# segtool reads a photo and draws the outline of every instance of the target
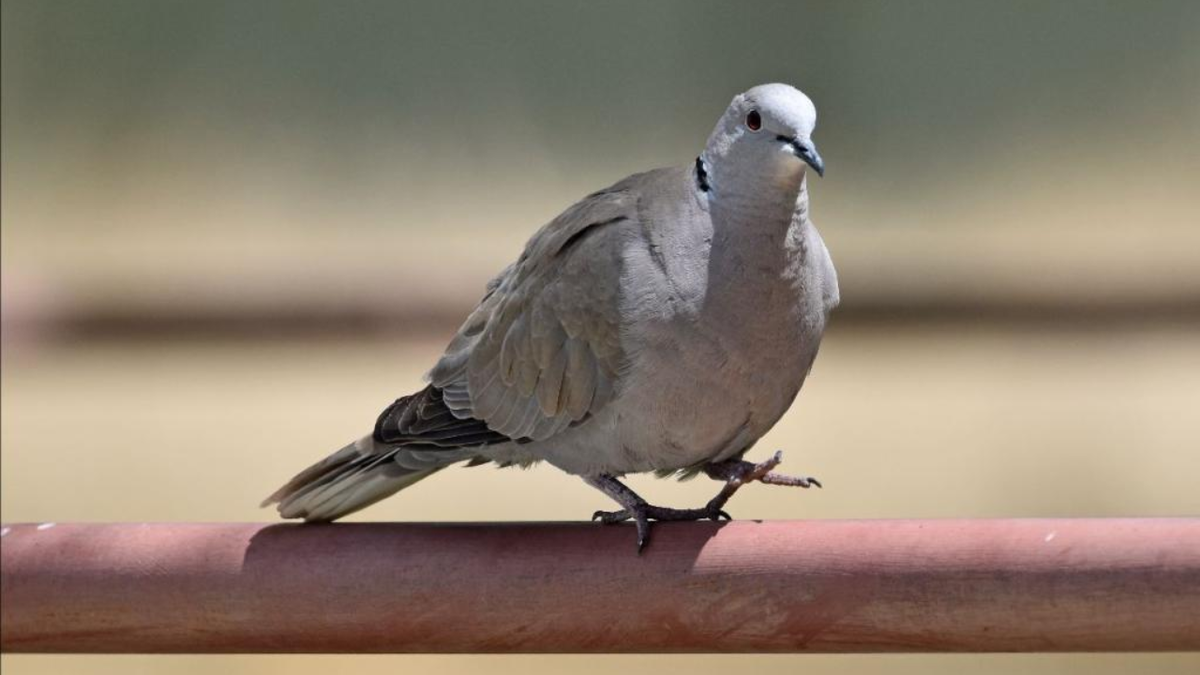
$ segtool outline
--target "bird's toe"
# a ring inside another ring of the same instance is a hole
[[[604,524],[613,524],[623,522],[634,516],[628,510],[610,511],[597,510],[592,517],[592,521],[599,521]]]

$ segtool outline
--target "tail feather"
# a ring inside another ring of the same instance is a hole
[[[307,521],[331,521],[375,503],[429,476],[447,466],[468,458],[464,453],[442,450],[434,456],[428,453],[410,457],[415,451],[377,443],[370,435],[350,444],[303,471],[265,500],[262,506],[277,504],[280,514],[286,518],[302,518]]]
[[[284,518],[302,518],[309,521],[329,521],[370,505],[459,461],[475,459],[483,446],[509,442],[513,440],[490,429],[484,421],[458,415],[446,406],[442,390],[432,385],[415,394],[398,399],[377,418],[374,433],[350,444],[300,473],[263,502],[264,507],[275,503]]]

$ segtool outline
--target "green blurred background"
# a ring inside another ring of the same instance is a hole
[[[816,137],[830,172],[812,185],[813,211],[840,270],[844,299],[803,396],[754,454],[782,447],[789,469],[822,477],[823,492],[747,489],[732,503],[734,515],[773,518],[1197,515],[1200,511],[1200,189],[1200,2],[421,2],[5,2],[2,6],[2,437],[0,503],[5,521],[270,520],[256,503],[296,470],[366,430],[383,404],[414,389],[490,276],[513,258],[533,230],[580,196],[638,170],[692,160],[731,96],[762,81],[792,82],[814,97],[821,115]],[[705,674],[752,667],[767,672],[1197,672],[1196,655],[912,657],[3,657],[4,673],[275,672],[652,672],[671,667]],[[607,504],[600,494],[549,468],[501,471],[451,470],[353,518],[406,520],[581,519]],[[715,485],[636,478],[633,486],[658,502],[686,504],[708,498]]]

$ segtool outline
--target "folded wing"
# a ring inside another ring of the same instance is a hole
[[[432,386],[440,390],[444,405],[456,418],[482,421],[488,430],[513,439],[544,440],[598,412],[611,398],[625,358],[621,348],[619,306],[622,243],[629,232],[636,231],[636,196],[627,191],[615,189],[594,194],[577,203],[533,236],[519,260],[490,283],[485,298],[465,322],[429,376]]]

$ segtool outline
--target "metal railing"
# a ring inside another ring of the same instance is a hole
[[[1200,518],[1171,519],[879,520],[658,524],[648,550],[636,555],[632,527],[568,523],[458,524],[5,524],[0,542],[0,647],[7,652],[193,653],[367,652],[896,652],[1121,651],[1200,650]]]

